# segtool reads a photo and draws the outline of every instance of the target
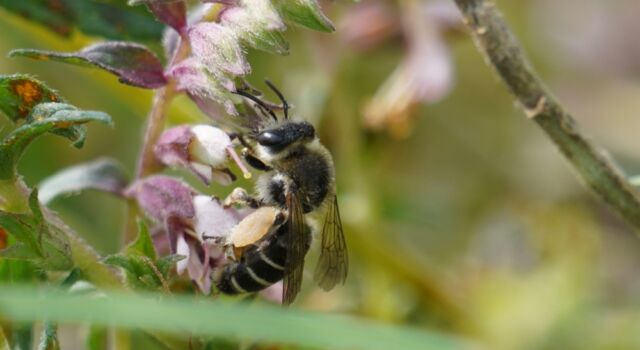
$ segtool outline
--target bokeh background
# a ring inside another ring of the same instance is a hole
[[[342,216],[351,260],[351,272],[346,285],[326,294],[307,279],[296,307],[353,314],[386,322],[433,328],[479,340],[491,349],[640,349],[640,242],[632,230],[586,190],[548,139],[517,108],[464,33],[451,1],[409,0],[390,1],[328,2],[322,6],[338,28],[335,34],[321,34],[295,27],[287,31],[292,54],[282,57],[256,51],[249,54],[253,70],[250,80],[259,86],[265,76],[273,80],[295,106],[294,113],[315,123],[335,158]],[[628,174],[640,173],[640,97],[640,21],[640,3],[632,0],[505,0],[496,1],[551,90],[577,118],[582,130],[610,152]],[[53,63],[6,58],[4,54],[14,48],[35,48],[65,51],[77,50],[98,39],[76,30],[67,38],[0,8],[0,75],[19,72],[37,75],[80,108],[105,111],[114,118],[115,128],[91,124],[85,148],[74,150],[65,140],[52,136],[38,138],[21,161],[20,170],[28,184],[34,185],[62,168],[102,156],[117,158],[132,174],[152,93],[122,85],[108,73]],[[125,203],[104,193],[86,193],[54,202],[53,208],[103,255],[119,250],[125,210]],[[171,124],[206,120],[186,98],[178,98],[170,109]],[[200,186],[189,174],[179,173],[204,192],[224,196],[231,188]],[[7,133],[8,121],[0,118],[0,133]]]

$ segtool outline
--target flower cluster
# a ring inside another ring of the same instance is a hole
[[[181,39],[190,43],[191,53],[187,58],[174,63],[168,67],[165,74],[170,78],[175,80],[179,89],[186,92],[207,115],[214,119],[219,119],[222,111],[233,116],[239,114],[233,103],[234,98],[230,93],[236,90],[236,80],[250,73],[251,68],[245,57],[245,47],[249,46],[261,50],[283,55],[288,54],[288,45],[282,33],[286,28],[285,20],[327,31],[334,30],[331,24],[321,13],[315,1],[310,0],[276,3],[270,0],[232,0],[228,1],[217,1],[213,4],[205,4],[199,11],[195,23],[176,29],[181,35]],[[207,21],[213,12],[217,21]],[[172,48],[166,48],[175,56],[176,45]]]
[[[285,21],[325,31],[333,31],[333,25],[323,16],[315,0],[307,0],[277,3],[267,0],[204,1],[187,20],[184,1],[170,2],[143,0],[156,17],[174,29],[165,35],[165,49],[171,60],[161,73],[167,81],[173,81],[178,91],[185,92],[207,116],[225,125],[224,115],[239,116],[238,105],[244,102],[233,94],[241,86],[247,86],[242,77],[250,73],[251,68],[245,57],[245,48],[250,47],[278,54],[288,54],[288,46],[282,33],[286,28]],[[177,264],[178,273],[187,273],[203,293],[209,293],[212,285],[212,271],[225,261],[224,245],[229,234],[253,209],[223,205],[218,198],[201,194],[181,180],[163,175],[154,175],[134,182],[124,193],[127,197],[135,200],[155,226],[156,237],[163,237],[171,247],[171,252],[186,257]],[[227,165],[231,159],[248,179],[252,176],[235,151],[232,138],[222,129],[209,125],[181,125],[166,129],[154,143],[153,153],[158,162],[167,167],[179,167],[189,170],[208,185],[212,182],[227,186],[237,178]]]
[[[102,41],[75,52],[56,52],[28,49],[13,50],[9,55],[99,68],[116,75],[122,83],[148,89],[159,89],[153,109],[160,104],[158,118],[151,118],[141,157],[141,164],[153,163],[169,167],[179,167],[192,172],[208,186],[212,182],[227,186],[237,178],[228,166],[232,160],[247,179],[252,176],[234,149],[233,138],[222,129],[209,125],[179,125],[163,131],[165,108],[171,98],[179,93],[185,93],[208,117],[224,126],[231,118],[242,119],[250,123],[255,113],[236,93],[248,86],[243,78],[252,70],[246,58],[246,49],[253,48],[283,55],[288,53],[288,45],[282,33],[290,23],[329,33],[334,30],[332,23],[323,15],[316,0],[275,1],[267,0],[203,0],[198,4],[181,0],[129,0],[130,5],[145,5],[158,21],[167,25],[163,42],[168,59],[166,65],[148,48],[138,43],[118,41]],[[212,285],[211,271],[224,261],[223,247],[227,236],[254,209],[231,207],[220,202],[217,198],[201,194],[186,183],[173,177],[151,173],[153,166],[139,173],[139,178],[127,186],[125,181],[110,181],[109,177],[122,172],[111,162],[100,162],[63,173],[54,183],[64,183],[69,192],[85,188],[105,189],[134,201],[153,225],[154,241],[174,254],[155,261],[155,253],[132,247],[133,256],[114,256],[109,260],[115,265],[129,270],[128,281],[143,287],[167,287],[164,279],[167,274],[169,263],[176,254],[185,257],[176,264],[178,273],[186,272],[204,293],[209,293]],[[108,121],[107,117],[101,113],[79,111],[32,79],[11,76],[10,83],[22,104],[21,109],[7,114],[18,119],[28,117],[27,123],[34,123],[44,132],[51,130],[70,139],[80,147],[84,136],[81,124],[91,120]],[[43,198],[48,201],[61,194],[64,190],[44,191]],[[11,178],[14,167],[11,163],[1,175]],[[34,108],[35,120],[29,112],[36,102],[42,103]],[[142,229],[138,239],[144,241]],[[145,258],[138,256],[141,250]],[[149,272],[142,277],[141,271]]]

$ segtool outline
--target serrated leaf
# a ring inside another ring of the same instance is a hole
[[[42,181],[39,186],[39,199],[41,203],[48,204],[61,196],[74,194],[86,190],[98,190],[119,195],[129,182],[123,168],[117,161],[109,158],[101,158],[94,161],[77,165],[64,169]]]
[[[68,36],[77,28],[86,34],[99,36],[118,40],[131,39],[155,42],[160,40],[163,28],[161,24],[157,23],[144,8],[129,8],[124,1],[86,0],[0,0],[0,6],[21,16],[42,24],[61,35]]]
[[[9,53],[9,57],[26,57],[38,60],[50,60],[83,66],[93,66],[103,69],[116,75],[122,83],[145,88],[158,88],[164,86],[167,82],[163,72],[164,69],[159,59],[148,49],[142,45],[130,42],[108,41],[89,46],[80,51],[71,53],[56,52],[32,49],[22,49],[14,50]]]
[[[186,258],[185,256],[181,255],[172,254],[172,255],[165,256],[157,260],[156,265],[161,274],[165,277],[165,280],[167,278],[171,268],[179,261],[180,261]]]
[[[285,21],[293,23],[315,30],[323,32],[334,32],[335,28],[333,24],[323,13],[317,1],[315,0],[276,0],[275,5],[285,20]]]
[[[161,284],[153,270],[149,264],[152,263],[147,257],[138,255],[130,256],[120,254],[117,254],[106,257],[104,263],[122,268],[125,273],[127,283],[132,289],[155,290],[159,288]],[[153,280],[153,284],[149,282]]]
[[[135,271],[135,267],[132,265],[131,260],[130,258],[120,254],[113,254],[115,255],[110,255],[104,258],[103,261],[106,264],[122,268],[128,271]]]
[[[67,102],[55,91],[42,82],[28,75],[20,74],[12,75],[0,75],[0,110],[12,120],[15,122],[25,121],[29,124],[32,120],[30,118],[32,109],[38,104],[48,102]],[[84,138],[85,130],[83,126],[74,126],[64,129],[54,130],[53,133],[67,138],[73,140],[78,140],[79,145]]]
[[[111,125],[111,119],[106,113],[95,111],[85,111],[79,110],[73,106],[61,103],[43,103],[36,106],[32,111],[32,122],[21,126],[8,135],[0,144],[0,179],[10,179],[14,177],[16,164],[28,145],[37,137],[49,131],[62,130],[92,121],[97,121]],[[76,145],[84,139],[73,140]]]
[[[32,262],[42,269],[49,270],[67,270],[73,267],[73,263],[71,257],[71,249],[66,235],[55,227],[47,224],[43,219],[37,199],[37,192],[35,191],[30,195],[29,203],[32,210],[32,214],[17,214],[0,211],[0,226],[16,239],[17,242],[22,245],[22,248],[15,248],[12,258],[16,259],[20,256],[26,260]]]
[[[146,225],[142,220],[138,220],[138,235],[135,241],[134,241],[127,247],[125,251],[125,255],[129,256],[133,256],[138,255],[145,256],[153,261],[157,260],[156,259],[156,251],[154,245],[148,229]]]
[[[45,102],[66,102],[55,90],[48,87],[47,85],[31,76],[22,74],[15,74],[13,75],[0,75],[0,109],[7,117],[15,122],[26,119],[36,105]]]

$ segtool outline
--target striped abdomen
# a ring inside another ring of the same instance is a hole
[[[266,242],[262,242],[259,246],[255,245],[245,251],[242,260],[238,262],[230,262],[224,266],[219,278],[216,282],[216,286],[221,293],[228,294],[237,294],[255,292],[259,291],[283,279],[284,275],[284,267],[287,253],[286,244],[288,229],[287,225],[283,225],[275,232],[266,238]]]

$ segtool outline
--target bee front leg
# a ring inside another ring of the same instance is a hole
[[[262,171],[268,171],[272,170],[272,168],[266,164],[252,153],[250,149],[250,148],[245,147],[242,151],[242,155],[247,163],[252,167],[255,169]]]
[[[259,200],[252,196],[243,188],[237,187],[223,200],[223,207],[227,208],[233,206],[247,206],[255,209],[256,208],[260,207],[261,204]]]

